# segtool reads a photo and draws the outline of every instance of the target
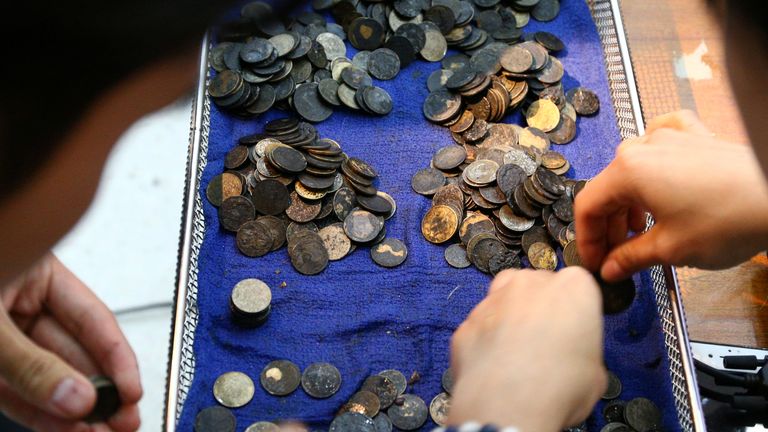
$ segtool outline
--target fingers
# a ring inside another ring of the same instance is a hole
[[[601,268],[601,276],[607,281],[612,282],[628,278],[634,273],[642,269],[657,263],[660,261],[658,240],[661,231],[659,226],[657,226],[644,233],[636,235],[611,251],[606,258]]]
[[[117,385],[122,402],[127,405],[136,404],[142,396],[142,392],[136,357],[119,327],[114,316],[109,310],[81,281],[57,260],[53,258],[55,267],[46,303],[51,312],[81,344],[88,352],[90,356]]]
[[[34,406],[22,399],[12,390],[6,384],[0,384],[0,410],[12,420],[22,425],[35,431],[54,432],[89,432],[90,428],[87,424],[81,421],[64,419],[41,411],[38,407]]]
[[[646,134],[649,134],[657,130],[665,128],[678,130],[679,131],[692,133],[704,136],[713,136],[712,132],[703,124],[695,112],[688,110],[681,110],[659,116],[649,121],[646,126]]]
[[[55,353],[69,364],[86,375],[89,376],[100,374],[100,369],[93,361],[85,350],[60,323],[48,315],[45,314],[38,317],[26,332],[33,341],[43,348]]]
[[[28,339],[11,321],[4,308],[0,308],[0,344],[3,348],[3,353],[0,357],[0,374],[10,386],[29,403],[44,410],[49,414],[67,419],[78,419],[87,415],[94,405],[96,397],[95,391],[89,380],[57,356],[41,348]]]
[[[104,430],[110,430],[116,432],[133,432],[139,430],[141,423],[139,409],[137,404],[133,404],[131,405],[123,405],[118,412],[113,415],[108,421],[109,429]]]

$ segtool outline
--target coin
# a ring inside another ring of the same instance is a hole
[[[606,423],[619,422],[624,422],[624,410],[626,402],[619,400],[613,400],[604,405],[602,413]]]
[[[626,424],[617,422],[612,422],[614,423],[609,423],[604,426],[599,432],[633,432],[634,430]]]
[[[609,283],[603,280],[598,273],[595,277],[601,289],[603,301],[603,312],[606,314],[616,314],[627,310],[631,305],[634,299],[636,290],[634,282],[631,278],[621,281],[613,283]]]
[[[442,123],[450,119],[454,116],[458,114],[461,107],[461,99],[460,95],[454,94],[444,90],[439,90],[429,94],[425,100],[423,106],[423,113],[428,120],[438,123]],[[447,85],[452,81],[449,78]]]
[[[524,232],[532,228],[535,222],[535,219],[530,219],[516,215],[508,205],[505,205],[500,208],[498,217],[502,224],[507,228],[513,231],[520,232]]]
[[[391,369],[389,370],[384,370],[378,374],[388,379],[395,387],[397,391],[397,396],[401,395],[406,392],[407,385],[407,381],[405,376],[400,371]]]
[[[238,408],[244,406],[250,402],[254,394],[254,385],[252,380],[245,374],[241,372],[228,372],[219,376],[215,382],[213,388],[214,397],[222,405],[229,408]]]
[[[443,373],[441,377],[441,385],[445,392],[450,395],[452,393],[454,381],[452,372],[450,368],[447,368]]]
[[[376,432],[374,421],[369,417],[363,414],[355,412],[346,412],[334,418],[330,425],[329,432]]]
[[[260,382],[262,386],[269,394],[277,396],[285,396],[291,394],[299,386],[301,378],[301,373],[298,367],[293,363],[287,360],[275,360],[265,366],[260,375]]]
[[[466,249],[460,244],[454,244],[445,249],[444,256],[449,265],[455,268],[465,268],[471,265],[466,253]]]
[[[467,245],[467,253],[470,260],[479,270],[485,273],[490,273],[490,268],[489,263],[492,256],[505,252],[506,248],[493,234],[484,234],[479,234],[472,238]]]
[[[242,167],[248,160],[248,150],[246,146],[238,145],[228,152],[225,159],[224,165],[226,169],[235,170]]]
[[[390,210],[383,215],[384,219],[388,220],[393,217],[396,212],[397,208],[396,201],[388,194],[382,191],[377,191],[377,195],[383,198],[389,202],[390,206]]]
[[[536,128],[544,132],[548,132],[554,129],[560,121],[560,111],[554,103],[545,99],[539,99],[531,104],[526,113],[526,119],[529,126]]]
[[[398,266],[404,262],[407,256],[407,249],[404,243],[397,239],[386,237],[383,241],[372,247],[370,251],[371,257],[375,263],[381,266],[390,268]]]
[[[582,87],[577,87],[566,92],[566,97],[568,101],[579,115],[589,116],[593,115],[599,111],[600,104],[598,96],[592,91]]]
[[[511,46],[503,50],[499,59],[500,64],[506,71],[516,73],[523,73],[529,70],[533,63],[533,58],[530,52],[518,46]]]
[[[388,409],[387,414],[395,427],[399,429],[408,431],[418,429],[426,422],[428,414],[428,410],[424,401],[416,395],[408,394],[401,395],[402,400],[402,404],[394,404]]]
[[[383,227],[383,219],[365,210],[354,210],[348,214],[343,223],[344,230],[347,236],[353,241],[359,243],[365,243],[375,239]]]
[[[534,39],[548,50],[551,52],[557,52],[562,51],[565,47],[564,43],[555,35],[551,33],[543,31],[539,31],[534,34]]]
[[[608,380],[608,384],[605,392],[601,398],[605,400],[610,400],[618,398],[620,396],[622,389],[622,384],[618,377],[611,371],[607,371]]]
[[[364,410],[363,414],[372,419],[379,412],[381,405],[379,398],[375,393],[365,390],[361,390],[352,395],[348,403],[354,405],[362,406]]]
[[[342,223],[335,223],[325,227],[318,232],[328,253],[329,260],[334,261],[344,258],[350,251],[352,246],[351,242],[344,232],[343,225]]]
[[[234,196],[224,200],[219,208],[219,219],[221,227],[228,231],[237,232],[240,227],[247,222],[255,218],[255,210],[254,205],[248,198],[241,196]]]
[[[261,421],[254,423],[247,427],[244,432],[280,432],[280,427],[273,423],[264,421]]]
[[[269,157],[271,162],[282,171],[292,174],[302,173],[307,166],[306,160],[302,153],[290,147],[284,146],[276,146],[269,153]]]
[[[319,214],[323,204],[318,200],[310,201],[302,198],[294,191],[290,193],[290,199],[291,203],[285,211],[286,216],[295,222],[304,223],[314,220]]]
[[[206,189],[206,196],[209,202],[214,206],[219,207],[223,201],[230,197],[240,195],[243,191],[243,183],[237,175],[226,172],[211,179]]]
[[[251,190],[253,205],[260,214],[269,215],[277,215],[283,212],[290,206],[291,202],[290,195],[285,185],[276,180],[271,179],[267,179],[257,183]]]
[[[336,367],[329,363],[315,363],[308,365],[301,377],[301,383],[302,387],[307,394],[314,398],[322,399],[330,397],[338,391],[341,385],[341,377],[340,373]]]
[[[236,420],[231,411],[223,407],[217,406],[212,406],[202,410],[197,414],[194,428],[195,432],[234,432],[236,427]]]
[[[538,242],[531,245],[527,252],[529,261],[533,267],[537,269],[554,271],[556,269],[558,261],[557,256],[554,250],[549,244]]]
[[[422,195],[434,195],[445,183],[445,176],[439,171],[432,168],[426,168],[421,170],[420,170],[412,177],[411,184],[413,190]]]
[[[424,46],[420,51],[421,57],[428,61],[434,62],[442,60],[445,56],[447,51],[447,43],[439,27],[433,23],[429,22],[422,22],[421,26],[425,34],[425,42]]]
[[[391,405],[399,394],[396,385],[386,377],[381,375],[373,375],[365,379],[361,388],[361,390],[365,390],[374,394],[378,397],[380,404],[380,409],[385,409]]]
[[[391,202],[384,197],[377,194],[372,196],[361,196],[357,198],[359,206],[373,213],[380,214],[388,214],[392,210],[392,206]]]
[[[324,103],[320,96],[317,83],[305,83],[298,86],[294,93],[293,100],[294,106],[298,114],[305,119],[312,122],[321,122],[328,118],[334,111]]]
[[[401,68],[400,59],[395,52],[388,48],[378,48],[370,54],[368,61],[368,69],[372,76],[380,80],[390,80],[396,77]]]
[[[432,420],[439,426],[447,426],[448,416],[450,406],[450,396],[446,393],[440,393],[434,397],[430,404],[429,410]]]
[[[386,414],[382,412],[378,413],[373,419],[375,427],[375,432],[392,432],[393,428],[392,422]]]
[[[122,404],[118,390],[115,384],[109,377],[99,375],[88,378],[96,391],[96,401],[94,406],[86,418],[87,422],[92,423],[105,422],[117,413]]]
[[[350,188],[342,187],[335,193],[333,202],[335,215],[339,220],[343,221],[347,216],[357,205],[357,201],[355,193]]]
[[[446,205],[436,205],[431,208],[424,217],[421,224],[422,233],[427,240],[435,244],[443,243],[454,236],[459,226],[459,217],[453,209]]]
[[[490,184],[496,180],[496,173],[499,167],[498,163],[490,160],[477,160],[468,166],[463,172],[463,177],[465,181],[471,185],[478,185],[478,186]]]
[[[233,318],[240,324],[255,326],[262,324],[266,319],[270,312],[272,295],[270,289],[265,283],[258,279],[251,278],[242,280],[235,285],[230,296],[230,306],[233,314]]]
[[[499,254],[491,256],[488,263],[489,272],[494,276],[503,271],[509,269],[521,269],[521,261],[517,253],[513,251],[507,250]]]
[[[649,432],[654,430],[658,430],[661,426],[661,413],[655,404],[651,400],[640,397],[630,400],[626,405],[624,411],[624,416],[628,425],[638,432]]]
[[[582,266],[582,262],[580,257],[578,253],[577,245],[575,240],[574,240],[567,243],[563,250],[563,258],[566,266]]]
[[[237,231],[236,240],[236,244],[240,252],[249,257],[259,257],[264,255],[271,251],[276,240],[272,236],[271,231],[268,227],[257,220],[253,220],[242,224]]]
[[[460,146],[452,145],[454,146],[443,147],[436,152],[432,160],[434,167],[440,170],[448,170],[455,169],[465,161],[467,156],[466,150]]]
[[[329,256],[321,237],[316,233],[309,231],[303,231],[295,236],[298,238],[291,245],[291,238],[289,238],[289,245],[288,250],[292,264],[297,271],[305,275],[312,275],[320,273],[328,266]]]

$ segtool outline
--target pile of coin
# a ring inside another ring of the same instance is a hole
[[[501,141],[492,140],[479,146],[463,146],[453,145],[439,149],[432,159],[431,167],[420,170],[412,177],[412,187],[417,193],[432,197],[432,206],[424,216],[421,225],[422,234],[430,243],[441,244],[457,238],[461,242],[445,249],[445,259],[453,267],[464,268],[472,264],[483,272],[495,274],[505,269],[521,267],[520,251],[524,253],[533,268],[553,270],[557,267],[558,258],[553,245],[558,244],[565,249],[563,255],[566,265],[580,265],[580,260],[576,249],[573,199],[587,182],[562,178],[570,165],[563,155],[551,150],[541,153],[529,147],[505,144]],[[512,132],[506,125],[496,125]]]
[[[602,410],[603,418],[606,424],[600,432],[645,431],[653,431],[660,430],[662,426],[662,415],[655,403],[646,398],[640,397],[627,401],[618,399],[622,391],[622,383],[616,375],[608,371],[608,385],[602,399],[607,401]]]
[[[234,321],[238,324],[248,327],[256,327],[261,325],[266,322],[271,312],[271,302],[272,296],[271,291],[267,284],[260,280],[256,279],[244,279],[236,284],[231,293],[230,298],[230,309]]]
[[[515,144],[515,140],[525,141],[536,147],[570,143],[575,138],[577,117],[593,115],[599,110],[599,100],[596,94],[590,90],[580,87],[564,92],[561,81],[565,73],[563,65],[553,54],[565,48],[564,44],[553,34],[546,32],[538,32],[530,36],[530,40],[509,43],[501,42],[490,44],[474,52],[470,57],[460,54],[446,58],[443,62],[443,69],[433,72],[427,80],[427,85],[430,92],[423,104],[423,113],[428,120],[450,128],[455,140],[461,144],[477,142],[490,134],[493,126],[515,110],[521,107],[528,126],[525,130],[526,136],[508,137],[508,144]]]
[[[259,257],[281,248],[287,243],[289,256],[295,269],[306,276],[321,273],[331,261],[339,260],[351,253],[358,245],[371,246],[371,258],[382,267],[393,267],[403,263],[407,255],[406,246],[399,240],[386,237],[385,221],[396,213],[396,203],[392,197],[376,188],[378,174],[368,163],[345,154],[338,143],[328,138],[320,138],[313,125],[293,119],[284,118],[267,122],[264,132],[240,138],[239,144],[227,154],[224,163],[226,171],[209,182],[206,192],[209,202],[218,208],[220,226],[225,230],[236,233],[236,245],[240,252],[249,257]]]

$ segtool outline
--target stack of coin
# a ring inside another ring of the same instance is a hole
[[[575,242],[573,199],[587,182],[562,178],[569,165],[563,155],[550,150],[542,154],[528,147],[516,145],[505,145],[492,141],[481,146],[449,146],[438,150],[433,157],[431,167],[419,171],[412,177],[412,187],[417,193],[432,197],[432,206],[424,216],[421,227],[423,236],[432,243],[441,244],[456,238],[462,243],[445,249],[445,259],[452,267],[463,268],[473,264],[481,271],[493,274],[505,269],[521,267],[520,252],[524,253],[533,268],[554,270],[559,262],[554,246],[558,244],[565,249],[564,257],[566,265],[580,265]]]
[[[426,405],[422,399],[415,395],[405,393],[407,388],[407,380],[401,372],[392,369],[383,371],[376,375],[369,376],[363,383],[359,391],[352,395],[348,401],[341,407],[331,425],[330,431],[359,431],[364,430],[391,431],[393,426],[401,430],[417,430],[427,421],[428,411]]]
[[[423,103],[423,114],[431,121],[450,128],[454,138],[459,144],[476,143],[491,134],[491,129],[506,116],[521,107],[528,126],[525,130],[524,135],[520,132],[504,137],[509,145],[519,142],[538,148],[547,147],[551,144],[568,144],[575,138],[577,117],[581,115],[594,115],[599,109],[599,99],[594,92],[580,87],[564,92],[561,81],[565,73],[562,63],[553,55],[566,47],[555,35],[545,32],[539,32],[531,35],[531,40],[509,43],[498,42],[486,45],[473,53],[470,58],[460,53],[443,60],[443,69],[433,72],[426,82],[430,93]]]
[[[338,260],[353,252],[357,245],[371,246],[372,260],[383,267],[393,267],[401,264],[407,256],[407,250],[401,240],[386,238],[385,221],[394,215],[397,205],[391,196],[377,189],[378,172],[362,159],[347,156],[335,140],[320,137],[313,125],[295,119],[284,118],[267,122],[264,132],[240,138],[239,144],[225,156],[224,166],[227,171],[209,181],[206,192],[209,202],[219,208],[219,222],[224,230],[236,233],[236,245],[240,252],[249,257],[259,257],[286,245],[294,268],[302,274],[313,275],[322,272],[330,261]]]
[[[257,279],[246,279],[237,283],[233,289],[230,296],[230,308],[233,319],[237,324],[249,327],[256,327],[265,323],[269,316],[271,311],[271,301],[272,297],[270,288],[263,282]]]

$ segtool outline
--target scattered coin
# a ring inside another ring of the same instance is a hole
[[[606,423],[620,422],[624,422],[624,409],[626,405],[626,402],[619,400],[612,400],[605,405],[602,412],[603,413],[603,417]]]
[[[426,422],[428,415],[428,410],[424,401],[416,395],[408,394],[402,394],[402,404],[395,403],[388,409],[387,414],[395,427],[402,430],[408,431],[418,429]]]
[[[253,382],[250,377],[241,372],[227,372],[218,377],[214,384],[213,389],[214,396],[217,401],[224,406],[230,408],[238,408],[244,406],[250,402],[253,397],[255,389]]]
[[[400,371],[392,369],[384,370],[378,374],[386,378],[394,384],[397,391],[397,396],[401,395],[406,392],[407,384],[407,380],[405,376]]]
[[[381,403],[378,396],[373,392],[365,390],[361,390],[352,395],[348,403],[349,404],[355,406],[360,406],[363,408],[363,412],[367,417],[372,418],[380,411]]]
[[[448,416],[450,406],[450,396],[446,393],[441,393],[434,397],[430,404],[429,410],[432,420],[439,426],[447,426]]]
[[[627,424],[633,429],[639,432],[648,432],[658,430],[661,426],[661,413],[655,404],[651,400],[640,397],[631,400],[627,403],[624,409],[624,416]]]
[[[455,268],[465,268],[470,266],[471,264],[467,256],[465,247],[460,244],[453,244],[446,248],[444,254],[445,258],[449,265]]]
[[[351,241],[344,232],[343,223],[334,223],[320,230],[319,234],[328,253],[329,260],[333,261],[338,260],[343,258],[351,251],[352,245]]]
[[[380,402],[380,409],[385,409],[391,405],[399,394],[396,385],[386,377],[381,375],[372,375],[365,380],[361,388],[363,390],[369,391],[377,396]]]
[[[424,217],[421,224],[422,233],[427,240],[437,244],[446,242],[455,235],[459,226],[460,217],[454,209],[446,205],[439,205],[431,207]]]
[[[260,382],[262,386],[269,394],[277,396],[285,396],[291,394],[299,386],[301,379],[301,373],[298,367],[293,363],[287,360],[277,360],[269,363],[262,371],[260,375]]]
[[[365,210],[354,210],[347,215],[344,221],[343,227],[346,234],[351,240],[360,243],[366,243],[372,241],[381,231],[383,227],[383,219]]]
[[[407,256],[407,249],[404,243],[397,239],[386,237],[383,241],[372,247],[370,251],[373,261],[378,264],[384,267],[394,267],[398,266],[404,262]]]
[[[573,106],[577,114],[587,116],[593,115],[598,112],[600,104],[598,96],[592,91],[582,87],[569,90],[566,94],[567,101]]]
[[[440,171],[432,168],[428,168],[418,171],[412,178],[411,185],[414,191],[420,194],[429,196],[434,195],[444,184],[445,186],[446,179]]]
[[[334,418],[330,425],[329,432],[376,432],[376,428],[373,419],[361,413],[353,412],[346,412]]]
[[[226,408],[219,406],[213,406],[201,410],[196,416],[194,428],[195,432],[235,432],[236,424],[236,420],[234,414]]]
[[[252,424],[246,428],[244,432],[280,432],[280,427],[273,423],[264,421],[260,421]]]
[[[301,377],[301,385],[306,393],[315,398],[322,399],[330,397],[338,391],[341,385],[341,377],[340,373],[336,367],[328,363],[313,363],[307,367]]]
[[[610,400],[618,398],[620,396],[622,389],[622,384],[618,377],[612,372],[608,370],[607,374],[608,378],[608,384],[605,392],[601,398],[605,400]]]
[[[373,419],[375,427],[375,432],[392,432],[393,428],[392,423],[386,413],[381,412],[375,416]]]
[[[449,368],[444,371],[441,378],[441,385],[445,392],[450,395],[452,393],[454,381],[451,369]]]

